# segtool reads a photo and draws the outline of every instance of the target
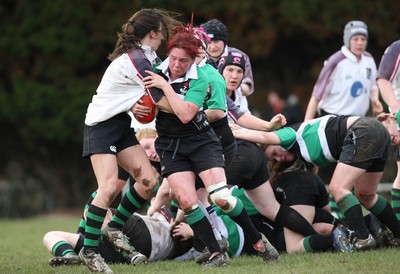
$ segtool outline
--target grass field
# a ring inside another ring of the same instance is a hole
[[[244,257],[231,259],[231,265],[225,268],[208,270],[191,262],[184,262],[166,261],[137,266],[123,265],[112,265],[113,273],[189,273],[193,274],[201,273],[287,273],[400,273],[398,265],[400,253],[400,249],[384,249],[367,252],[362,252],[350,254],[326,253],[310,254],[310,253],[286,255],[282,253],[280,263],[272,265],[266,265],[259,257]],[[90,273],[86,266],[64,267],[52,268],[47,264],[51,256],[42,244],[43,235],[49,230],[58,230],[75,231],[80,216],[56,216],[52,215],[26,219],[9,220],[0,218],[0,273],[33,273],[37,274],[46,273]]]

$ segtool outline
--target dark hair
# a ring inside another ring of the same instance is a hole
[[[156,32],[160,32],[160,26],[164,37],[168,40],[170,36],[171,29],[180,23],[173,18],[179,14],[172,12],[170,12],[158,9],[141,9],[141,10],[132,15],[127,22],[122,27],[122,32],[118,33],[118,39],[116,43],[114,51],[108,56],[108,59],[113,60],[122,54],[127,52],[133,48],[140,48],[140,42],[146,35],[152,31]]]
[[[172,30],[171,37],[167,44],[167,49],[169,53],[173,48],[178,48],[182,49],[186,51],[186,53],[190,55],[193,60],[200,55],[199,47],[203,47],[202,40],[196,34],[194,30],[191,26],[186,27],[182,26],[178,26]]]
[[[296,158],[292,161],[288,162],[279,162],[275,160],[270,161],[269,164],[270,176],[269,181],[272,187],[275,183],[277,178],[281,173],[286,172],[290,170],[304,170],[305,168],[303,161],[298,158]]]

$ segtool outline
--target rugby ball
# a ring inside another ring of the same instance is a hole
[[[138,103],[144,106],[150,107],[151,108],[151,112],[146,116],[142,117],[139,117],[135,114],[134,116],[137,121],[143,124],[147,124],[152,122],[155,118],[157,114],[157,107],[153,102],[150,97],[146,92],[140,99],[144,103]]]

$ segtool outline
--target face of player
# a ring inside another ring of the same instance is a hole
[[[359,58],[361,57],[362,53],[366,50],[367,42],[367,38],[363,35],[354,35],[350,40],[350,51]]]
[[[393,119],[388,119],[388,120],[383,122],[384,127],[385,126],[389,133],[391,138],[391,144],[394,145],[399,145],[400,143],[400,132],[397,125],[397,120]]]
[[[154,143],[155,139],[153,138],[144,138],[139,141],[140,145],[144,148],[149,160],[153,161],[158,162],[160,161],[159,157],[155,149]]]
[[[293,153],[289,152],[281,147],[277,145],[270,145],[265,149],[264,153],[266,157],[270,160],[275,160],[280,163],[285,162],[293,161],[294,160],[296,156]]]
[[[226,82],[226,88],[228,92],[231,92],[237,89],[240,85],[242,80],[243,80],[244,74],[243,69],[235,65],[227,65],[224,69],[222,74]]]
[[[221,40],[212,40],[208,42],[207,47],[207,52],[211,58],[217,59],[223,54],[225,46],[223,41]]]
[[[195,60],[191,58],[191,57],[185,50],[178,48],[173,48],[169,53],[169,71],[171,80],[175,80],[176,79],[184,76],[194,62]]]
[[[165,38],[164,38],[162,26],[160,26],[159,30],[157,32],[153,31],[151,31],[151,38],[152,38],[150,42],[151,44],[149,45],[153,51],[156,51],[158,49],[162,42]]]

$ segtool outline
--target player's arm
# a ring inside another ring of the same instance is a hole
[[[236,138],[245,140],[256,143],[270,145],[277,145],[281,144],[281,141],[277,134],[273,132],[266,132],[254,130],[240,129],[238,130],[234,130],[233,133]]]
[[[305,115],[304,121],[307,121],[315,118],[316,117],[317,109],[319,102],[316,97],[315,98],[312,94],[308,104]]]
[[[391,82],[384,78],[378,78],[377,81],[381,95],[383,99],[393,112],[398,112],[396,111],[400,109],[400,104],[395,97]]]

